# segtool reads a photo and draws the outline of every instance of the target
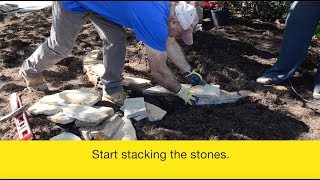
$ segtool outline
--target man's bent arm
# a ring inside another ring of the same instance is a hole
[[[184,54],[180,46],[176,41],[174,37],[168,37],[167,43],[166,44],[168,57],[172,63],[176,66],[184,73],[188,72],[191,68],[190,64],[186,61]]]
[[[167,65],[166,63],[167,55],[165,52],[161,52],[154,49],[146,45],[146,51],[151,71],[151,74],[159,85],[167,89],[172,92],[176,93],[181,89],[181,85],[177,80],[175,76]]]

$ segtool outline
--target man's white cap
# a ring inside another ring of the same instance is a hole
[[[184,30],[182,34],[182,38],[185,44],[189,45],[193,44],[193,37],[192,35],[194,27],[197,25],[198,21],[199,21],[197,11],[196,13],[196,8],[192,5],[188,4],[184,1],[179,1],[177,5],[175,7],[175,11],[177,18],[181,25]]]

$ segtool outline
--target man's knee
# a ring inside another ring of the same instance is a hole
[[[125,29],[121,27],[122,28],[116,29],[118,30],[114,33],[111,34],[115,34],[107,37],[103,37],[102,40],[107,41],[111,41],[111,43],[121,43],[121,44],[126,42],[127,36],[126,30]]]
[[[74,45],[74,42],[60,41],[60,42],[54,39],[50,38],[48,38],[46,42],[47,45],[51,50],[60,55],[65,56],[69,53],[70,53]]]

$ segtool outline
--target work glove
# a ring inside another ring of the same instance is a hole
[[[187,73],[188,74],[184,76],[187,77],[192,86],[199,85],[205,85],[206,83],[206,82],[200,74],[195,71],[195,69],[191,68],[191,70]]]
[[[198,98],[194,97],[190,91],[189,88],[187,88],[183,86],[181,86],[181,89],[175,94],[184,100],[186,105],[188,103],[189,105],[193,105],[192,104],[197,102],[198,100]]]

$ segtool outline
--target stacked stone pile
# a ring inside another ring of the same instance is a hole
[[[93,106],[102,99],[102,94],[86,89],[80,89],[78,90],[66,90],[62,92],[47,96],[42,98],[27,110],[29,114],[37,115],[42,114],[47,115],[47,119],[55,123],[64,124],[74,123],[82,136],[80,139],[89,140],[97,139],[102,140],[106,140],[110,139],[117,140],[135,140],[136,138],[135,131],[130,120],[121,117],[115,113],[113,108],[109,107],[105,107]],[[50,139],[68,139],[72,140],[77,139],[69,134],[64,133]]]

